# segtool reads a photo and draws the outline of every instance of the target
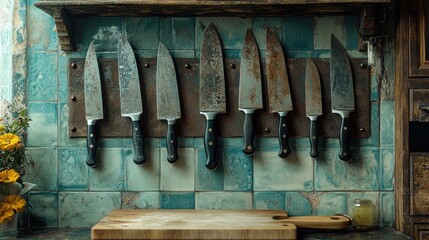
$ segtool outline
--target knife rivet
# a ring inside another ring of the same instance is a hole
[[[150,66],[150,64],[148,63],[146,63],[144,64],[145,68],[149,68]]]
[[[75,69],[77,68],[77,64],[74,62],[72,62],[71,65],[72,68]]]
[[[212,128],[209,128],[208,131],[211,132],[213,131]]]
[[[360,66],[363,70],[364,69],[368,66],[364,63],[361,63]]]
[[[90,148],[93,148],[93,145],[91,143]]]
[[[207,143],[211,146],[213,145],[213,142],[211,141]]]
[[[93,136],[93,134],[90,134],[91,139]],[[91,146],[92,146],[92,145],[91,144]]]
[[[233,63],[231,63],[230,66],[231,69],[235,69],[236,67],[237,66]]]
[[[284,148],[283,153],[287,153],[287,149],[285,149]]]
[[[264,131],[266,133],[270,133],[271,131],[271,129],[269,128],[265,128]]]
[[[282,127],[286,127],[286,123],[285,125],[283,122]]]
[[[365,133],[366,131],[366,129],[362,127],[362,128],[359,129],[360,132]]]
[[[76,132],[77,131],[76,127],[72,127],[71,130],[72,132]]]
[[[282,137],[285,138],[286,138],[286,134],[283,134]]]
[[[169,142],[172,144],[175,142],[172,140]]]
[[[345,132],[346,131],[349,129],[346,127],[343,128]]]
[[[185,69],[190,69],[191,67],[191,65],[189,64],[185,64]]]
[[[72,101],[76,101],[77,100],[76,96],[72,96],[71,99]]]

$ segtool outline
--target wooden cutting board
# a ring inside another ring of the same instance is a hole
[[[93,227],[91,233],[92,239],[238,239],[297,239],[297,227],[292,223],[286,223],[281,220],[287,218],[287,213],[283,210],[158,210],[122,209],[120,210],[114,210]]]

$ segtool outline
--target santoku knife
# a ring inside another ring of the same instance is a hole
[[[257,44],[251,30],[247,30],[241,55],[240,71],[239,94],[239,110],[243,111],[245,114],[243,133],[244,146],[242,150],[247,155],[252,155],[255,153],[254,140],[253,121],[252,116],[255,110],[263,108],[261,80],[261,74],[259,56]]]
[[[206,156],[206,162],[205,164],[207,168],[213,170],[217,168],[217,161],[215,157],[217,142],[216,144],[215,126],[214,121],[217,114],[226,112],[225,78],[224,73],[224,68],[222,51],[220,39],[215,25],[212,22],[206,29],[204,33],[201,46],[200,65],[200,79],[199,94],[200,92],[199,103],[200,113],[204,115],[206,119],[206,123],[204,141]]]
[[[351,153],[349,148],[350,138],[350,131],[349,114],[355,110],[353,80],[352,71],[349,58],[345,49],[334,35],[331,35],[331,52],[330,73],[331,95],[331,100],[332,112],[340,115],[342,119],[340,131],[340,149],[339,158],[345,161],[351,158]]]
[[[322,115],[322,104],[321,91],[320,78],[318,70],[314,62],[311,58],[308,58],[306,64],[305,87],[306,112],[306,116],[310,119],[310,128],[309,135],[310,143],[311,147],[310,156],[314,158],[318,157],[319,154],[317,146],[318,139],[317,130],[317,118]]]
[[[94,47],[93,42],[91,42],[86,56],[84,68],[84,88],[85,108],[85,112],[87,123],[87,144],[88,156],[86,162],[87,165],[91,167],[96,167],[98,163],[95,156],[97,148],[97,138],[95,125],[96,121],[103,118],[103,108],[102,93],[100,76],[97,58]]]
[[[177,144],[177,136],[175,130],[175,126],[176,120],[181,118],[181,114],[179,94],[175,69],[173,60],[167,48],[160,42],[158,49],[157,63],[156,82],[157,106],[157,118],[160,120],[167,120],[168,126],[166,141],[167,151],[167,161],[174,164],[178,159]]]
[[[280,148],[278,155],[283,158],[286,158],[291,152],[288,142],[287,113],[293,110],[292,100],[289,85],[289,81],[287,71],[286,62],[282,47],[277,37],[271,29],[267,29],[266,40],[266,53],[267,75],[267,79],[269,102],[269,109],[271,113],[278,113],[280,117],[279,120],[279,125],[278,136]]]
[[[132,121],[132,135],[134,150],[134,157],[133,161],[138,165],[143,165],[146,161],[143,148],[143,139],[140,127],[139,121],[143,112],[140,83],[135,55],[125,36],[121,36],[119,40],[118,49],[118,70],[120,94],[121,116],[126,117],[130,117]]]

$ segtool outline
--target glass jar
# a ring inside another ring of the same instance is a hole
[[[378,226],[378,215],[376,211],[375,206],[371,200],[362,198],[359,198],[354,200],[352,205],[351,216],[353,220],[353,226],[355,229],[362,230],[370,229],[374,228]]]

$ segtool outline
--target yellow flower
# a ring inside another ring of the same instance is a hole
[[[11,206],[7,204],[1,203],[0,204],[0,223],[2,223],[9,220],[13,216],[14,212]]]
[[[4,132],[5,130],[5,126],[4,125],[0,125],[0,132]],[[1,122],[1,118],[0,120]]]
[[[19,177],[19,175],[16,171],[12,169],[7,169],[9,170],[4,170],[0,172],[0,182],[10,183],[15,182],[16,182]]]
[[[18,148],[21,147],[21,141],[20,137],[14,134],[10,133],[6,133],[2,135],[0,135],[0,146],[1,150],[6,151],[10,151]]]
[[[14,210],[19,212],[23,210],[26,203],[26,202],[21,196],[17,195],[9,195],[11,196],[6,196],[4,202],[8,205]]]

